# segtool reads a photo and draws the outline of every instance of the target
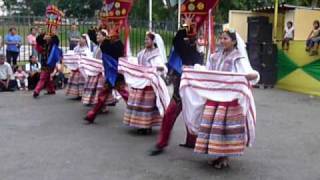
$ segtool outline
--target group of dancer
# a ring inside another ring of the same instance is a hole
[[[63,56],[62,61],[72,71],[66,90],[66,94],[82,101],[83,104],[92,107],[83,119],[89,124],[94,123],[97,116],[100,112],[108,112],[108,106],[115,106],[121,96],[126,104],[123,120],[123,124],[137,129],[137,134],[150,135],[153,127],[160,126],[158,138],[154,147],[149,151],[149,155],[154,156],[161,154],[168,145],[170,137],[175,122],[182,111],[182,117],[185,121],[187,131],[186,140],[181,146],[194,149],[195,152],[208,155],[210,164],[217,168],[224,168],[229,166],[229,157],[241,156],[247,146],[251,146],[254,140],[256,115],[251,86],[259,81],[259,74],[251,68],[245,48],[244,42],[234,30],[225,30],[220,37],[221,48],[209,56],[208,61],[203,66],[203,58],[196,48],[192,35],[187,26],[178,31],[173,40],[172,50],[169,62],[167,62],[163,40],[160,35],[152,32],[147,32],[145,39],[145,48],[139,52],[137,57],[125,57],[125,47],[119,37],[119,31],[115,29],[100,29],[96,31],[92,31],[82,35],[77,47]],[[37,47],[41,56],[42,70],[39,82],[33,94],[35,98],[39,96],[41,90],[46,87],[49,94],[55,94],[51,76],[53,69],[49,64],[52,48],[60,43],[56,34],[47,35],[43,34],[37,38]],[[165,75],[173,85],[173,94],[171,100],[164,79]]]

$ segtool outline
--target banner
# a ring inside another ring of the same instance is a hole
[[[189,35],[196,35],[199,29],[207,19],[209,14],[210,9],[211,9],[217,6],[218,2],[218,0],[184,0],[182,4],[181,5],[181,19],[183,24],[187,24],[189,29]]]

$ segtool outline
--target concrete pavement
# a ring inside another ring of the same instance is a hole
[[[257,127],[257,137],[255,146],[247,150],[244,156],[231,161],[231,168],[226,170],[216,170],[207,165],[206,158],[193,154],[191,150],[178,147],[179,143],[184,141],[184,124],[180,118],[176,124],[170,146],[164,154],[157,157],[147,157],[147,151],[155,144],[157,130],[150,136],[139,136],[122,124],[122,118],[125,107],[123,103],[111,109],[110,113],[98,117],[97,124],[89,126],[83,124],[82,118],[88,109],[78,102],[71,100],[64,96],[63,91],[58,92],[57,96],[41,96],[36,101],[31,97],[31,93],[19,92],[0,94],[0,180],[153,180],[264,180],[320,180],[320,99],[298,94],[275,90],[255,90],[255,96],[258,114]]]

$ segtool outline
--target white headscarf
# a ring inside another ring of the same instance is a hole
[[[155,38],[154,42],[156,43],[158,48],[159,48],[161,56],[164,62],[165,65],[167,62],[167,58],[166,51],[163,39],[162,38],[159,34],[155,33],[154,32]]]
[[[86,43],[90,51],[91,49],[91,42],[90,38],[88,34],[85,34],[81,35],[86,37]]]
[[[240,53],[245,59],[249,61],[249,59],[246,48],[246,45],[244,41],[241,37],[239,33],[237,32],[236,31],[237,48]]]
[[[237,48],[241,55],[245,59],[241,60],[243,65],[245,66],[247,72],[253,73],[257,75],[257,77],[256,79],[251,81],[252,84],[256,84],[258,83],[260,79],[260,75],[258,71],[254,70],[251,65],[250,62],[246,48],[246,45],[244,41],[241,37],[239,33],[237,32],[236,31],[237,44]]]

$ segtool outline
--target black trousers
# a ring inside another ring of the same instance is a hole
[[[30,91],[31,90],[35,89],[35,88],[37,84],[40,79],[40,73],[37,73],[32,76],[29,76],[28,79],[28,83]]]
[[[9,83],[9,87],[7,88],[2,84],[4,83],[0,83],[0,92],[3,91],[14,91],[15,90],[17,85],[15,80],[10,80]],[[7,81],[5,80],[0,80],[0,81],[5,82]]]
[[[17,65],[17,61],[19,54],[19,52],[7,51],[6,50],[6,54],[7,62],[11,65],[15,66]]]

